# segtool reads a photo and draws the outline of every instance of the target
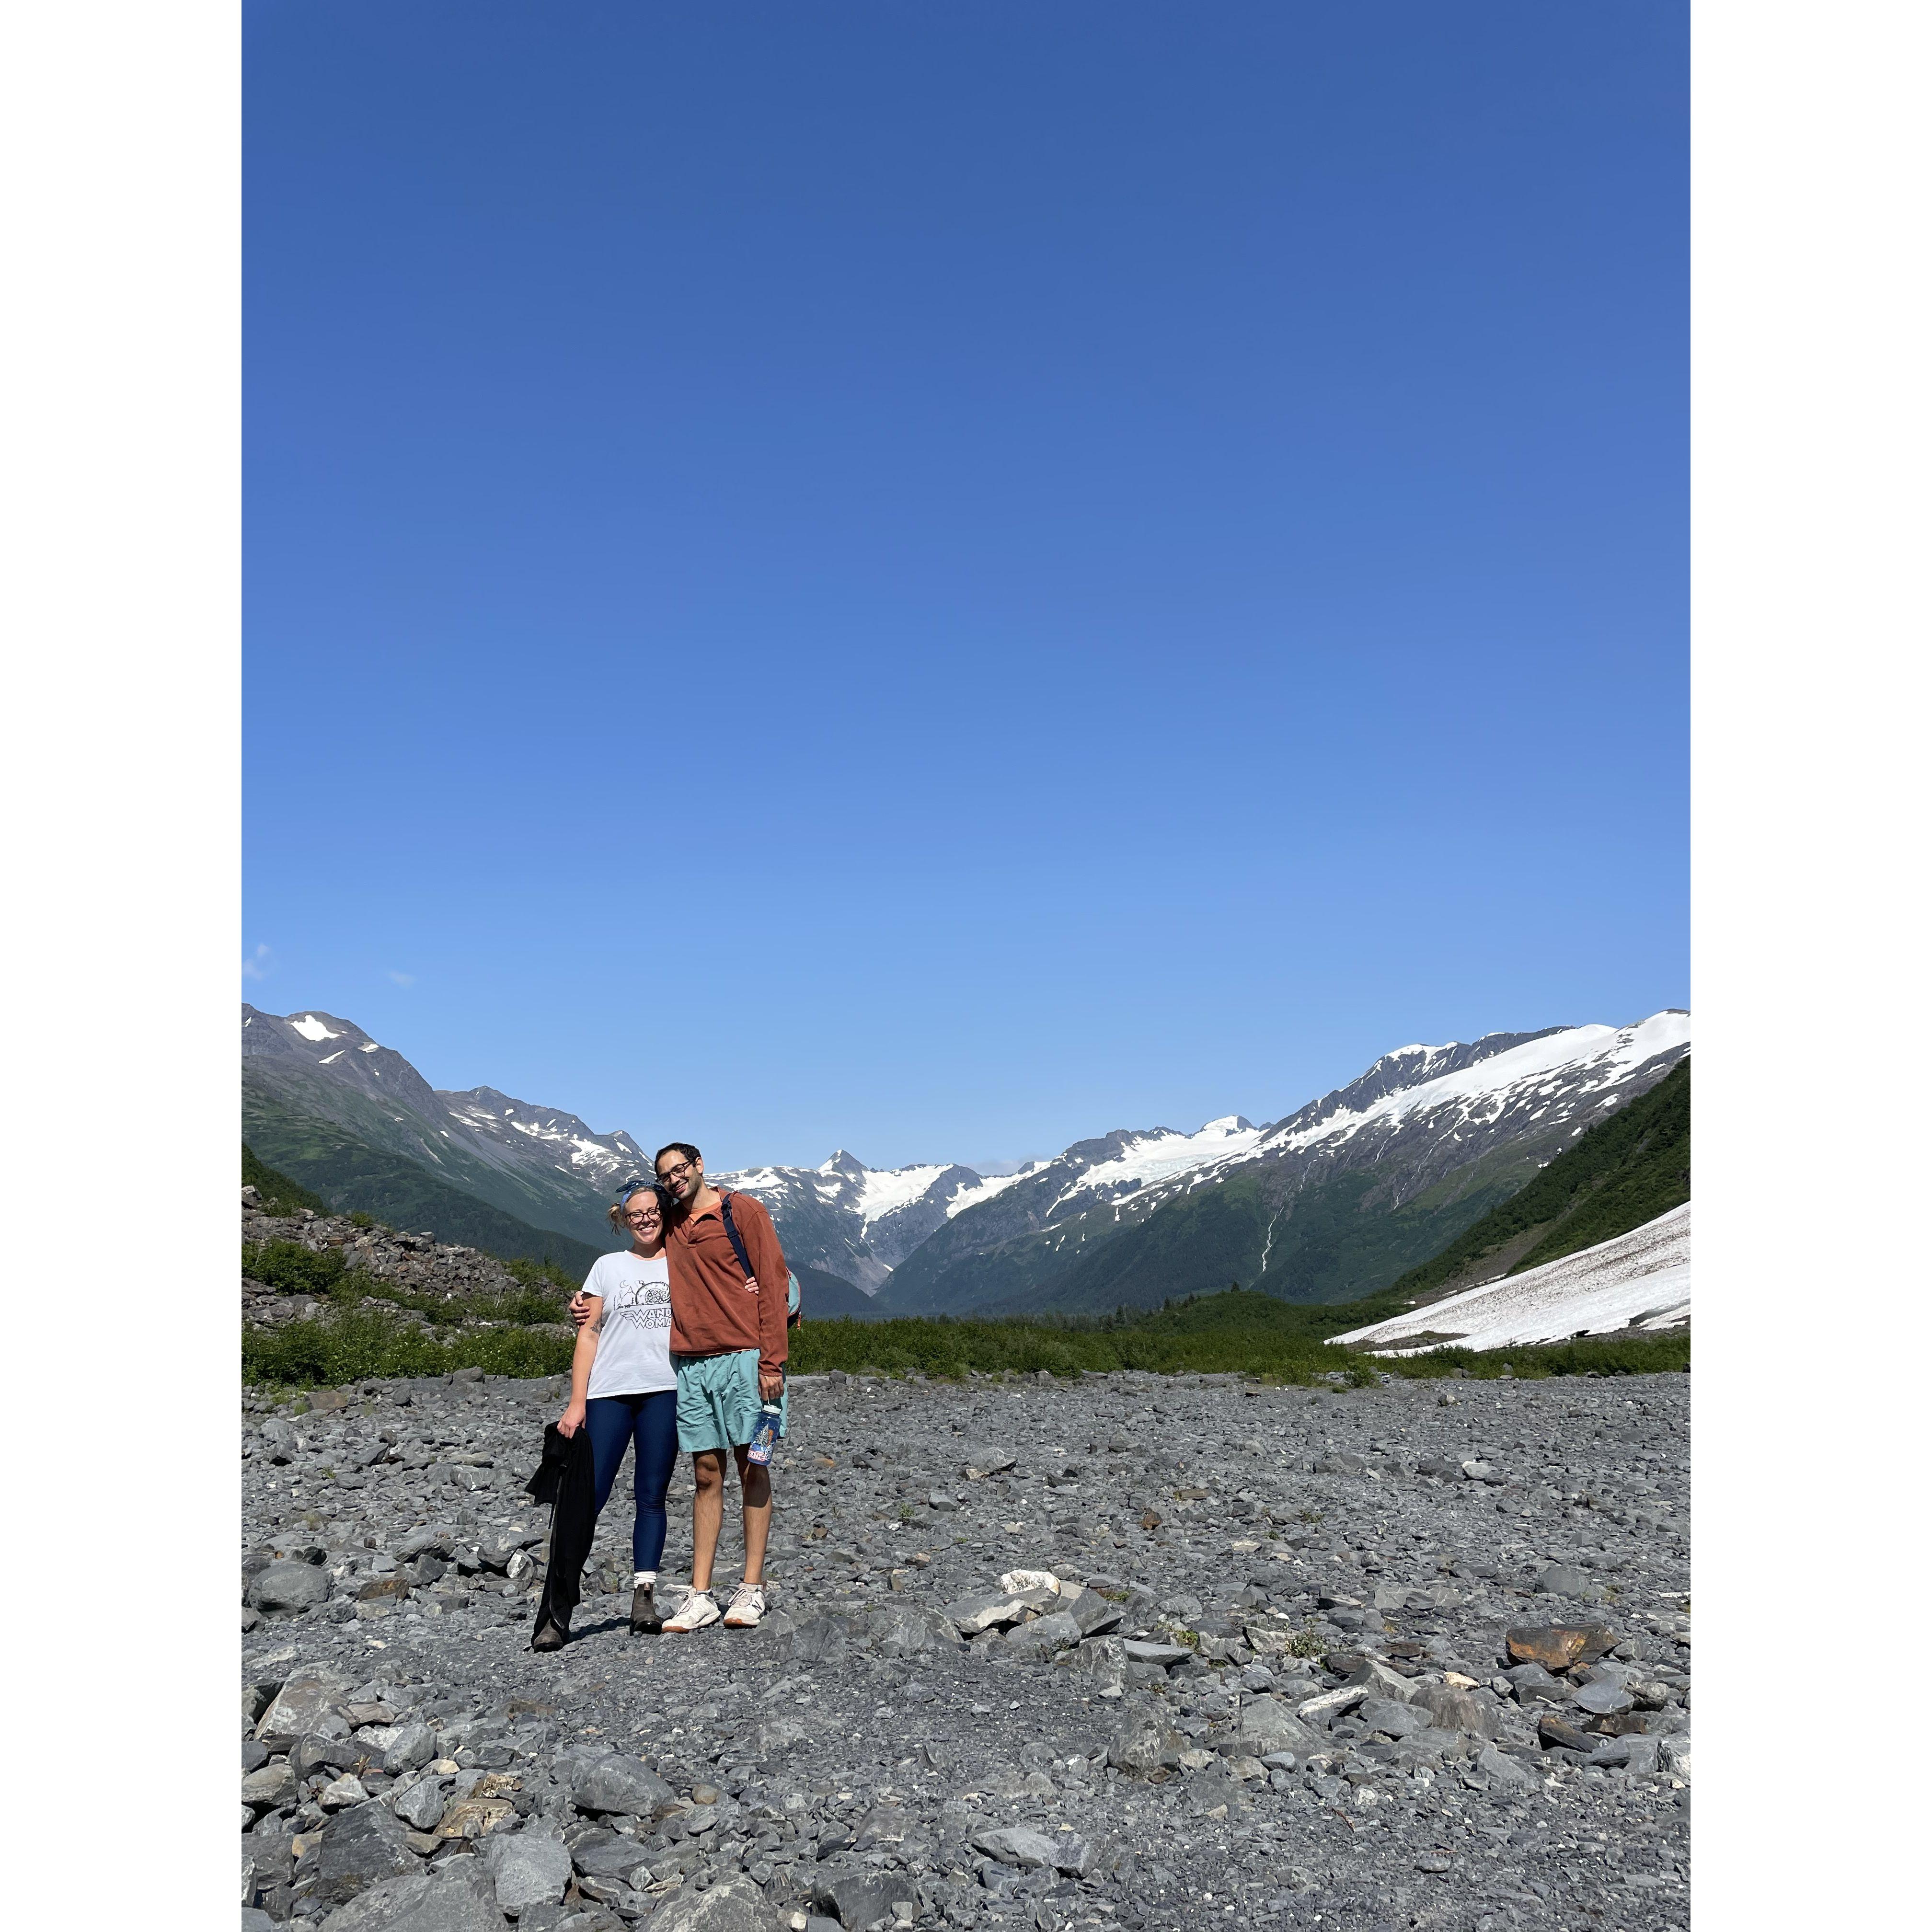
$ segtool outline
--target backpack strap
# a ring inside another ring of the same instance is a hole
[[[754,1279],[754,1273],[744,1242],[735,1226],[731,1208],[732,1196],[729,1191],[720,1190],[721,1213],[723,1226],[739,1264],[748,1280]]]
[[[748,1281],[755,1278],[742,1238],[736,1227],[731,1211],[731,1192],[720,1190],[721,1219],[737,1261]],[[787,1287],[788,1327],[796,1327],[802,1324],[802,1296],[796,1270],[789,1271]]]

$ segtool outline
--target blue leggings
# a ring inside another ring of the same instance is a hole
[[[586,1423],[592,1451],[597,1510],[600,1514],[611,1492],[627,1445],[634,1440],[637,1447],[633,1478],[637,1506],[632,1539],[634,1570],[656,1571],[662,1558],[668,1529],[664,1497],[677,1460],[676,1394],[675,1389],[588,1400]]]

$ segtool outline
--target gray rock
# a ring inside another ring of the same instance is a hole
[[[1348,1684],[1310,1697],[1298,1705],[1294,1715],[1306,1725],[1324,1725],[1353,1709],[1370,1694],[1368,1686],[1359,1684]]]
[[[1409,1702],[1414,1698],[1419,1687],[1414,1680],[1406,1677],[1378,1659],[1368,1658],[1346,1681],[1348,1688],[1361,1688],[1369,1696],[1397,1702]]]
[[[1604,1592],[1593,1585],[1582,1571],[1572,1565],[1558,1564],[1547,1566],[1537,1575],[1533,1586],[1538,1593],[1552,1594],[1582,1601],[1597,1602],[1603,1600]]]
[[[426,1832],[432,1830],[441,1818],[446,1805],[448,1789],[447,1780],[428,1776],[389,1797],[390,1808],[401,1820],[416,1831]]]
[[[326,1567],[301,1561],[272,1562],[250,1580],[244,1601],[266,1616],[298,1616],[327,1601],[330,1593],[332,1580]]]
[[[1676,1740],[1664,1740],[1641,1733],[1603,1739],[1594,1748],[1591,1761],[1596,1763],[1627,1768],[1634,1772],[1654,1772],[1663,1767],[1663,1746]]]
[[[1167,1668],[1187,1661],[1195,1655],[1194,1652],[1185,1646],[1145,1640],[1125,1640],[1122,1646],[1126,1660],[1130,1663],[1150,1664]]]
[[[1010,1649],[1018,1654],[1034,1658],[1048,1657],[1078,1644],[1081,1634],[1077,1621],[1066,1612],[1054,1612],[1010,1631],[1006,1640]]]
[[[494,1882],[496,1902],[504,1911],[514,1916],[530,1905],[553,1904],[561,1900],[572,1872],[572,1856],[556,1832],[534,1826],[515,1834],[493,1834],[484,1840],[481,1858]]]
[[[1378,1697],[1365,1699],[1357,1711],[1356,1716],[1370,1730],[1399,1741],[1429,1726],[1429,1717],[1411,1704]]]
[[[634,1838],[602,1834],[588,1844],[580,1844],[571,1855],[576,1869],[588,1876],[613,1880],[632,1886],[640,1886],[650,1882],[650,1867],[653,1858],[650,1850]]]
[[[1606,1716],[1625,1713],[1634,1707],[1635,1698],[1626,1687],[1611,1679],[1586,1683],[1574,1691],[1572,1700],[1576,1707],[1593,1715]]]
[[[1124,1606],[1091,1589],[1082,1589],[1066,1606],[1066,1613],[1071,1616],[1078,1627],[1083,1638],[1098,1636],[1118,1628],[1124,1613]]]
[[[1524,1705],[1540,1702],[1557,1705],[1568,1704],[1571,1695],[1571,1686],[1554,1677],[1539,1664],[1532,1663],[1515,1666],[1503,1674],[1512,1685],[1517,1700]]]
[[[1109,1744],[1108,1761],[1114,1768],[1143,1776],[1160,1768],[1178,1767],[1184,1745],[1180,1736],[1148,1712],[1138,1711],[1128,1714]]]
[[[1493,1744],[1485,1744],[1475,1760],[1476,1770],[1489,1781],[1491,1789],[1528,1790],[1538,1782],[1533,1773],[1517,1760],[1496,1749]]]
[[[1056,1847],[1054,1840],[1046,1834],[1026,1826],[991,1828],[974,1835],[970,1843],[987,1856],[1029,1870],[1054,1864]]]
[[[1092,1695],[1109,1697],[1120,1695],[1128,1680],[1124,1646],[1120,1640],[1110,1636],[1090,1639],[1079,1645],[1070,1659],[1070,1667],[1090,1684]]]
[[[1316,1733],[1302,1721],[1280,1700],[1269,1695],[1247,1700],[1241,1710],[1237,1730],[1224,1748],[1232,1754],[1246,1754],[1263,1760],[1274,1754],[1305,1751],[1316,1748],[1319,1741]]]
[[[876,1609],[868,1620],[867,1642],[878,1653],[891,1658],[922,1655],[937,1648],[957,1648],[961,1640],[952,1620],[937,1612],[907,1605],[892,1604]]]
[[[995,1628],[1004,1628],[1022,1621],[1028,1606],[1021,1598],[1010,1592],[997,1592],[963,1598],[947,1606],[944,1612],[961,1633],[970,1636]]]
[[[1419,1686],[1412,1702],[1428,1714],[1432,1726],[1443,1730],[1492,1738],[1500,1735],[1500,1722],[1496,1707],[1491,1702],[1469,1691],[1443,1684]]]
[[[1000,1445],[979,1444],[968,1448],[963,1473],[970,1479],[976,1480],[1011,1469],[1016,1466],[1016,1456],[1012,1450]]]
[[[245,1775],[242,1780],[241,1796],[242,1803],[260,1809],[268,1809],[292,1802],[298,1780],[286,1762],[270,1762]]]
[[[860,1932],[878,1919],[891,1916],[894,1904],[901,1898],[916,1903],[916,1888],[909,1876],[887,1870],[842,1866],[821,1869],[816,1876],[812,1896],[814,1904],[833,1916],[848,1932]],[[664,1932],[658,1921],[653,1919],[652,1932]]]
[[[789,1653],[791,1660],[804,1666],[836,1663],[844,1657],[850,1646],[851,1628],[845,1617],[827,1614],[809,1620],[797,1627],[790,1639]]]
[[[489,1894],[482,1874],[462,1869],[481,1862],[467,1858],[435,1873],[416,1870],[375,1882],[322,1919],[322,1932],[502,1932],[503,1916]]]
[[[407,1828],[382,1804],[372,1800],[340,1813],[323,1833],[317,1862],[317,1881],[310,1898],[314,1905],[339,1906],[386,1879],[415,1871],[417,1860],[406,1844]]]
[[[646,1818],[662,1817],[681,1808],[669,1784],[635,1758],[614,1753],[569,1760],[566,1787],[571,1800],[580,1810],[594,1814],[614,1814]]]
[[[297,1666],[264,1711],[255,1728],[255,1736],[273,1749],[287,1749],[300,1736],[320,1730],[325,1718],[345,1698],[350,1686],[347,1679],[332,1667],[322,1665]]]
[[[382,1766],[386,1773],[393,1776],[426,1766],[436,1756],[436,1735],[430,1726],[418,1720],[398,1726],[382,1753]]]

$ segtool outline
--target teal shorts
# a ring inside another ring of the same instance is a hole
[[[749,1348],[707,1355],[673,1354],[676,1378],[676,1419],[679,1449],[687,1453],[748,1445],[757,1426],[762,1403],[758,1384],[759,1350]],[[784,1436],[788,1410],[788,1390],[780,1397],[779,1436]]]

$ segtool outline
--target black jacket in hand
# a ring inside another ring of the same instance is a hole
[[[593,1540],[596,1521],[594,1464],[587,1429],[581,1426],[569,1438],[554,1423],[546,1426],[542,1463],[526,1489],[537,1503],[549,1503],[553,1509],[544,1582],[532,1635],[553,1622],[567,1630],[571,1614],[580,1600],[581,1573]]]

